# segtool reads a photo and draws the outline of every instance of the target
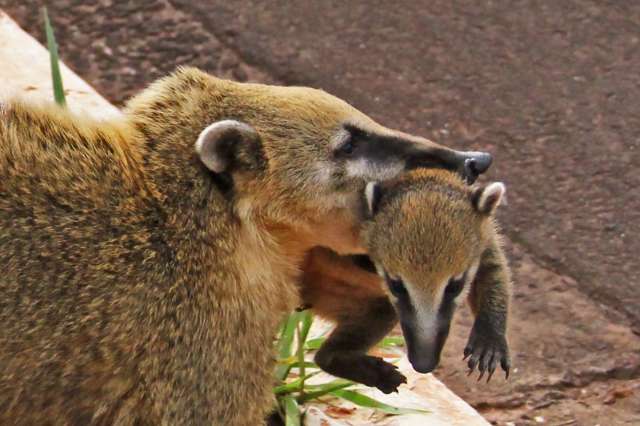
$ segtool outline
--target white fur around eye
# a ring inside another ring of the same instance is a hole
[[[351,135],[349,131],[345,129],[340,129],[331,139],[330,145],[332,150],[335,150],[343,144],[344,144],[347,139],[351,137]]]
[[[361,158],[347,161],[346,170],[349,177],[353,177],[376,180],[388,180],[397,176],[403,172],[405,168],[404,162],[400,161],[380,162],[375,162],[365,158]]]

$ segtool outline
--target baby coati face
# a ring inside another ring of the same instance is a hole
[[[367,248],[379,274],[383,277],[390,297],[397,311],[407,344],[409,359],[415,370],[424,373],[432,371],[438,364],[442,349],[449,332],[451,320],[456,306],[467,294],[477,271],[482,253],[487,245],[494,226],[493,214],[505,191],[503,183],[495,183],[476,188],[466,186],[457,175],[445,171],[422,170],[411,172],[398,179],[383,183],[369,183],[365,189],[366,215],[362,233]]]

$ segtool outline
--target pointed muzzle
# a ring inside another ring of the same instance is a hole
[[[492,164],[492,158],[491,154],[485,152],[467,151],[459,151],[433,145],[413,143],[407,147],[404,157],[407,165],[407,169],[412,169],[425,167],[442,168],[456,172],[469,184],[473,183],[477,180],[478,176],[486,172]]]
[[[463,163],[462,170],[458,170],[468,184],[472,184],[477,179],[479,175],[487,171],[492,163],[492,158],[491,154],[482,152],[460,152],[460,156],[464,158]]]

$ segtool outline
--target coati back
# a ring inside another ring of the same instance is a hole
[[[0,323],[0,423],[37,424],[261,424],[271,405],[272,340],[279,320],[298,303],[298,279],[305,254],[318,244],[346,253],[362,251],[353,205],[365,180],[384,179],[416,167],[439,167],[457,172],[471,180],[489,166],[490,155],[457,152],[425,140],[385,128],[342,101],[319,90],[235,83],[218,79],[194,69],[183,69],[153,84],[128,104],[123,119],[100,123],[54,107],[40,107],[14,102],[3,104],[0,118]]]
[[[432,371],[438,364],[441,351],[448,335],[451,321],[457,302],[470,293],[485,254],[495,248],[497,233],[493,214],[504,193],[504,187],[500,182],[470,189],[456,176],[448,172],[420,170],[408,173],[397,179],[379,184],[374,182],[368,184],[365,191],[365,219],[362,232],[364,242],[380,276],[384,279],[388,294],[397,312],[407,344],[409,359],[416,371],[426,373]],[[483,289],[478,298],[481,302],[469,349],[473,364],[479,363],[481,374],[487,371],[492,374],[499,362],[507,372],[509,367],[508,349],[505,338],[506,314],[508,310],[508,291],[504,289]],[[482,335],[474,337],[474,332]]]

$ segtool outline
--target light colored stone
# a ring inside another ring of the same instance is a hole
[[[306,405],[305,425],[310,426],[363,426],[368,425],[401,426],[485,426],[490,425],[475,410],[454,394],[432,375],[421,375],[414,372],[401,350],[397,354],[399,358],[399,369],[408,377],[408,384],[402,386],[398,394],[386,395],[377,390],[361,386],[354,389],[360,392],[393,406],[428,410],[427,414],[416,414],[396,416],[387,416],[372,409],[362,408],[351,410],[354,406],[342,400],[327,398]],[[0,100],[18,96],[35,102],[53,102],[53,95],[48,51],[21,29],[5,14],[0,9]],[[88,113],[96,118],[101,119],[117,116],[120,112],[67,67],[61,63],[61,70],[66,91],[68,107],[74,111]],[[315,335],[326,333],[330,325],[316,320],[312,330]],[[332,417],[330,406],[347,408],[344,412],[350,414]],[[334,379],[325,373],[312,378],[316,384],[329,381]]]
[[[400,387],[399,392],[387,395],[376,389],[360,386],[351,389],[394,407],[424,410],[426,413],[390,416],[373,409],[360,407],[354,410],[356,406],[350,402],[331,397],[309,403],[305,417],[305,426],[363,426],[368,425],[391,426],[489,426],[488,422],[484,419],[468,404],[452,392],[441,382],[430,374],[425,375],[417,373],[413,370],[403,350],[385,349],[385,353],[391,356],[388,361],[396,362],[398,368],[407,378],[407,384]],[[316,319],[311,330],[312,339],[326,334],[331,326],[327,323]],[[335,378],[327,374],[322,373],[310,379],[313,384],[329,382]]]
[[[47,101],[53,102],[53,94],[49,55],[47,50],[28,34],[21,29],[10,17],[0,10],[0,100],[17,97],[32,101],[42,102]],[[108,118],[119,114],[119,110],[112,105],[65,65],[61,63],[61,71],[68,107],[72,110],[78,112],[85,112],[98,119]]]

